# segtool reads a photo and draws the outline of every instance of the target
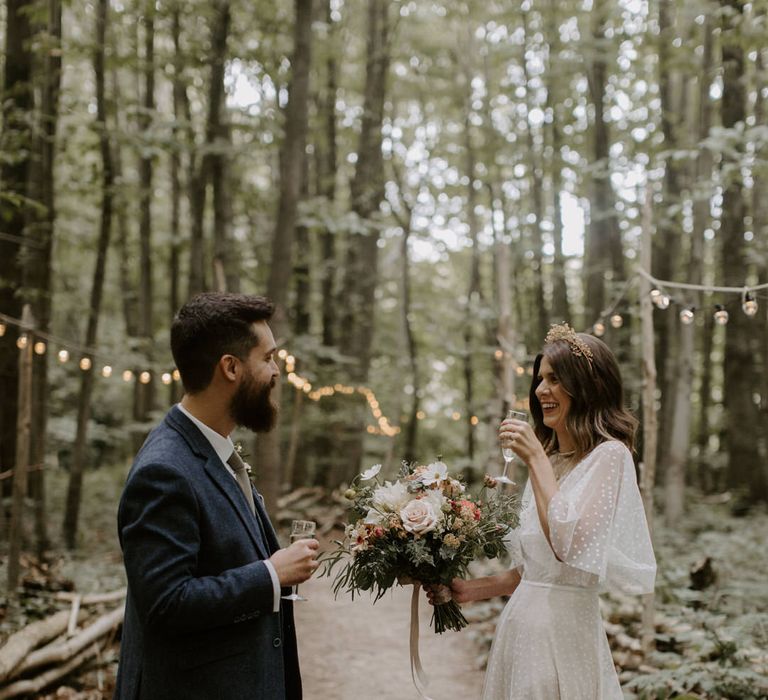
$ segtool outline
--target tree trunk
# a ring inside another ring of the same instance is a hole
[[[563,137],[559,122],[557,80],[557,75],[564,69],[559,60],[560,45],[558,15],[558,3],[554,0],[550,0],[546,19],[548,48],[546,110],[551,116],[551,122],[549,126],[551,148],[550,171],[553,214],[553,232],[554,254],[552,273],[552,295],[551,318],[556,322],[566,321],[573,323],[567,289],[566,272],[566,261],[563,249],[563,228],[560,196],[561,198],[563,181],[562,175],[563,165],[561,151],[563,144]]]
[[[607,302],[605,283],[606,272],[610,269],[615,279],[622,279],[624,266],[621,237],[616,216],[614,196],[610,179],[610,137],[609,128],[604,116],[604,104],[607,79],[609,51],[607,47],[612,46],[606,36],[606,24],[608,20],[609,6],[608,0],[595,0],[591,14],[592,28],[592,38],[595,43],[595,56],[588,72],[589,96],[594,109],[594,123],[591,137],[592,149],[591,175],[592,192],[588,232],[585,238],[584,272],[585,276],[585,310],[590,323],[599,317]]]
[[[321,131],[316,141],[316,170],[318,195],[325,200],[324,205],[329,209],[333,208],[336,198],[337,156],[336,102],[338,90],[336,54],[338,50],[338,31],[332,17],[332,0],[328,0],[325,5],[326,41],[325,83],[319,105]],[[336,375],[338,364],[328,356],[338,341],[338,302],[337,295],[336,232],[326,227],[321,233],[321,262],[320,266],[322,305],[321,311],[323,356],[318,359],[326,382],[333,383],[339,379]],[[320,403],[325,429],[318,433],[315,443],[315,465],[314,484],[333,488],[334,467],[341,459],[340,441],[339,437],[342,429],[341,404],[347,399],[333,395],[323,399]]]
[[[152,131],[155,107],[155,0],[144,0],[144,82],[143,109],[139,123],[146,150],[139,159],[139,242],[140,246],[139,265],[139,329],[140,349],[148,368],[152,367],[153,355],[153,318],[154,296],[152,246],[152,209],[154,169],[153,157],[149,152],[149,145],[153,139]],[[134,420],[140,423],[146,423],[154,406],[156,381],[154,373],[149,372],[149,381],[143,381],[140,373],[136,379],[135,392]],[[140,427],[136,439],[136,448],[140,447],[146,435],[146,429]]]
[[[724,369],[724,402],[727,424],[725,439],[728,456],[728,471],[729,486],[743,488],[746,502],[768,501],[768,479],[754,433],[754,426],[759,424],[760,416],[753,398],[757,376],[755,344],[754,319],[737,310],[731,314],[726,335]],[[743,0],[722,0],[723,14],[722,36],[723,92],[721,107],[722,126],[731,130],[746,119],[746,108],[744,58],[739,29],[743,20]],[[741,172],[735,157],[727,152],[723,154],[722,167],[732,166],[730,174],[724,173],[724,188],[721,226],[723,283],[727,286],[740,286],[744,284],[744,271],[748,268],[743,231],[745,210]]]
[[[374,325],[374,297],[378,274],[378,242],[380,234],[378,226],[371,220],[384,197],[384,186],[381,127],[383,122],[386,81],[390,61],[388,1],[383,0],[371,0],[368,4],[366,67],[363,112],[356,169],[351,185],[352,209],[366,227],[365,233],[353,235],[349,242],[344,273],[340,347],[343,353],[353,359],[349,371],[351,382],[362,386],[368,381]],[[357,394],[353,415],[342,438],[343,455],[331,477],[336,484],[351,479],[359,470],[363,454],[363,413],[365,406]]]
[[[289,101],[285,110],[285,128],[280,161],[280,192],[277,219],[272,241],[272,251],[267,295],[275,304],[276,309],[271,324],[275,338],[280,345],[285,343],[290,332],[286,313],[290,279],[293,266],[293,241],[295,232],[296,216],[301,184],[301,173],[304,157],[308,118],[309,76],[311,57],[312,0],[295,0],[295,25],[291,83],[289,89]],[[280,460],[280,422],[274,430],[259,436],[255,443],[258,464],[262,467],[263,477],[260,484],[268,509],[274,509],[283,483],[283,477]],[[281,391],[278,384],[275,399],[279,401]]]
[[[642,280],[640,293],[642,337],[643,379],[642,399],[643,403],[643,449],[640,485],[647,522],[652,538],[654,525],[654,493],[656,469],[658,426],[655,398],[657,383],[654,344],[653,310],[650,298],[650,285],[646,280]],[[652,217],[651,192],[646,190],[643,214],[641,261],[644,270],[649,270],[652,263],[652,241],[651,237]],[[654,594],[643,595],[642,634],[642,648],[647,655],[654,647],[655,643],[654,623],[655,605]]]
[[[531,227],[531,246],[533,255],[530,266],[532,278],[532,292],[535,326],[534,335],[536,339],[535,344],[542,343],[549,327],[549,318],[544,290],[543,230],[544,214],[544,193],[543,168],[539,157],[534,130],[530,120],[526,120],[526,133],[531,192],[535,221]],[[531,96],[531,78],[528,67],[527,53],[529,33],[527,23],[529,11],[523,11],[523,26],[526,37],[522,44],[522,55],[520,59],[525,79],[527,110],[532,109]]]
[[[240,287],[237,269],[237,252],[231,236],[231,198],[232,184],[230,180],[231,139],[228,124],[221,122],[224,109],[224,81],[227,56],[227,43],[231,19],[230,5],[227,1],[220,8],[213,38],[213,59],[209,99],[208,127],[210,140],[216,145],[210,157],[210,180],[212,184],[213,226],[213,276],[216,290],[238,292]]]
[[[29,128],[29,115],[33,105],[32,82],[32,32],[29,15],[35,4],[32,0],[8,0],[6,4],[5,25],[5,54],[3,84],[0,103],[2,114],[2,132],[0,136],[0,150],[4,155],[0,170],[0,219],[3,223],[0,238],[0,309],[6,314],[18,319],[21,315],[21,300],[17,294],[21,283],[20,253],[25,230],[26,206],[24,202],[28,180],[29,155],[32,151],[32,140]],[[13,469],[15,462],[17,426],[18,356],[15,327],[10,326],[0,340],[0,405],[0,471]]]
[[[320,106],[324,134],[318,139],[317,158],[318,194],[326,199],[326,205],[330,207],[336,198],[337,146],[336,125],[336,102],[338,90],[337,80],[336,45],[336,31],[332,16],[332,0],[328,0],[326,7],[326,23],[328,27],[328,44],[326,64],[326,84]],[[326,228],[322,234],[322,325],[323,346],[334,347],[336,340],[336,302],[335,288],[336,258],[335,233]]]
[[[690,389],[693,384],[693,369],[695,325],[680,324],[677,330],[678,346],[676,366],[667,378],[675,377],[675,382],[670,382],[675,388],[674,397],[667,395],[673,404],[671,415],[670,445],[665,484],[665,522],[670,527],[674,527],[682,521],[685,500],[686,470],[689,456],[692,410]],[[692,284],[702,284],[704,230],[708,225],[711,188],[702,193],[699,189],[711,181],[712,159],[709,150],[700,147],[695,165],[694,184],[695,198],[693,203],[694,227],[692,235],[687,279]],[[704,28],[704,49],[698,87],[699,109],[692,130],[700,144],[708,137],[711,123],[711,112],[709,95],[712,69],[712,49],[711,20],[707,19]],[[699,298],[690,298],[691,303],[700,308]],[[673,321],[678,324],[678,318],[670,314]],[[703,396],[699,399],[707,404]]]
[[[9,528],[9,549],[7,569],[7,593],[9,597],[15,597],[20,575],[20,556],[25,534],[25,500],[27,495],[30,449],[30,438],[32,415],[32,366],[34,335],[30,333],[27,338],[26,345],[18,350],[19,375],[18,398],[17,445],[13,483],[12,507]],[[33,330],[34,322],[29,305],[25,305],[20,333]]]
[[[465,411],[466,447],[467,460],[472,464],[475,454],[475,425],[473,419],[475,411],[473,356],[475,350],[473,329],[480,306],[480,254],[478,236],[478,223],[475,211],[477,198],[474,186],[476,163],[475,151],[471,136],[472,131],[470,118],[471,110],[471,98],[467,93],[465,107],[464,130],[465,164],[466,172],[469,182],[467,192],[467,221],[472,248],[470,265],[469,284],[465,309],[463,329],[464,352],[463,357],[463,367],[465,391]],[[466,90],[470,90],[471,77],[467,71],[464,76],[466,83]],[[465,473],[465,478],[469,480],[473,476],[468,468]]]
[[[30,194],[40,203],[40,208],[32,213],[27,235],[30,243],[24,259],[24,286],[38,329],[44,333],[49,331],[51,311],[51,260],[54,233],[55,213],[54,165],[61,71],[61,5],[59,0],[46,0],[46,23],[43,43],[44,55],[40,83],[40,120],[38,142],[35,149],[38,157],[30,185],[34,192]],[[48,548],[45,485],[45,469],[48,380],[48,362],[45,354],[34,353],[33,358],[32,448],[31,463],[34,467],[29,476],[29,492],[34,501],[36,544],[39,556]]]
[[[96,345],[107,257],[111,234],[112,222],[114,175],[109,131],[107,127],[107,111],[105,93],[105,42],[107,25],[109,20],[109,0],[99,0],[97,11],[94,65],[97,107],[96,129],[98,133],[102,162],[102,196],[99,237],[88,312],[88,322],[84,347],[91,349]],[[69,478],[63,528],[66,546],[72,550],[76,545],[83,476],[87,446],[87,432],[94,375],[94,367],[90,366],[82,371],[80,395],[78,401],[76,436]]]

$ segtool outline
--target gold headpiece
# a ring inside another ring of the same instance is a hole
[[[592,351],[589,347],[575,332],[566,322],[562,324],[552,324],[552,325],[545,339],[545,344],[550,344],[560,340],[566,341],[569,345],[574,356],[586,357],[591,369],[592,365],[593,355]]]

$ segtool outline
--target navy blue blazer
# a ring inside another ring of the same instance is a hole
[[[128,582],[128,588],[115,700],[300,700],[302,694],[291,601],[282,600],[280,613],[273,613],[273,583],[263,560],[280,547],[259,495],[254,491],[254,499],[261,522],[254,517],[238,485],[201,432],[177,407],[173,407],[160,425],[153,430],[138,453],[127,479],[118,510],[118,528]]]

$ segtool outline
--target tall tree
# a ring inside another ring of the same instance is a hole
[[[50,327],[52,292],[52,254],[56,214],[55,207],[55,183],[54,170],[61,70],[62,7],[59,0],[46,0],[45,24],[40,28],[40,39],[43,50],[39,80],[40,104],[32,176],[30,180],[30,194],[40,205],[31,211],[27,234],[29,243],[24,257],[24,295],[30,304],[38,329],[46,333]],[[45,509],[45,476],[46,430],[48,407],[48,364],[45,354],[34,353],[33,357],[32,422],[31,464],[35,467],[29,476],[29,489],[35,503],[35,527],[38,552],[42,553],[48,546],[47,521]]]
[[[669,381],[670,387],[674,386],[674,394],[669,393],[669,403],[674,404],[671,412],[670,445],[665,476],[665,518],[668,525],[673,526],[682,520],[684,501],[684,491],[691,435],[693,367],[695,351],[695,326],[691,324],[681,324],[677,334],[678,349],[674,369],[667,378],[676,377],[675,382]],[[698,153],[693,165],[694,198],[693,203],[694,227],[691,236],[686,279],[693,284],[701,284],[703,276],[704,237],[709,221],[709,202],[711,194],[712,160],[709,148],[699,146]],[[689,132],[694,134],[698,144],[702,144],[709,135],[712,109],[709,97],[712,77],[713,59],[712,20],[707,19],[703,28],[703,42],[702,63],[698,78],[698,109],[689,111],[694,119]],[[668,195],[677,194],[669,190],[670,185],[676,184],[678,177],[676,173],[670,181],[665,181]],[[701,307],[697,299],[690,299],[696,307]],[[700,396],[700,402],[708,403],[705,396]],[[679,323],[676,316],[669,314],[673,321]],[[703,361],[709,363],[709,358],[704,356]]]
[[[154,354],[153,349],[154,336],[153,321],[154,297],[152,236],[152,208],[154,181],[154,154],[150,145],[153,138],[152,131],[154,123],[155,101],[155,0],[146,0],[144,7],[143,97],[139,123],[143,145],[139,165],[139,331],[141,353],[148,367],[152,366]],[[147,376],[143,372],[137,376],[135,390],[134,419],[140,423],[147,422],[154,404],[156,381],[153,371]],[[142,439],[145,431],[141,429]]]
[[[374,325],[374,295],[378,277],[378,244],[380,233],[378,223],[372,219],[384,197],[384,182],[381,127],[383,120],[387,78],[390,59],[390,34],[389,3],[384,0],[371,0],[367,6],[367,27],[366,72],[363,107],[355,173],[350,186],[352,211],[359,217],[365,232],[352,234],[348,243],[342,288],[343,307],[341,311],[340,336],[340,350],[350,358],[349,375],[353,383],[363,385],[368,381]],[[349,479],[358,471],[363,451],[363,432],[360,418],[355,416],[342,440],[343,456],[334,466],[330,479],[336,484]]]
[[[267,295],[275,304],[276,310],[271,325],[278,344],[285,343],[289,332],[287,312],[290,275],[293,268],[293,254],[296,220],[302,177],[308,120],[309,78],[311,55],[312,0],[295,0],[294,48],[291,61],[292,71],[285,114],[284,135],[280,156],[280,191],[277,218],[271,246],[272,251],[267,289]],[[263,465],[261,484],[267,507],[274,507],[281,487],[283,477],[280,462],[279,428],[269,433],[259,436],[255,443],[259,466]]]
[[[22,248],[27,210],[27,192],[29,156],[33,151],[32,137],[29,127],[29,116],[33,106],[32,79],[33,60],[31,50],[32,33],[30,13],[35,3],[31,0],[9,0],[6,4],[5,31],[5,57],[3,69],[3,83],[0,104],[2,116],[2,131],[0,135],[0,252],[0,311],[18,319],[21,315],[21,300],[18,295],[21,279],[20,255]],[[12,469],[15,463],[17,420],[18,365],[17,332],[10,326],[0,340],[0,394],[4,398],[0,403],[0,470]]]
[[[754,502],[768,499],[768,476],[754,436],[754,426],[759,423],[760,417],[753,396],[756,375],[754,333],[751,319],[739,310],[731,314],[726,333],[724,368],[724,405],[727,417],[726,444],[730,485],[744,487],[746,500]],[[748,261],[745,254],[744,227],[745,204],[739,156],[743,148],[742,140],[737,138],[738,147],[724,153],[721,165],[724,185],[721,226],[723,283],[727,286],[744,286]],[[723,70],[723,92],[721,106],[722,127],[733,133],[744,124],[746,117],[745,74],[744,54],[738,29],[743,20],[744,4],[742,0],[721,0],[722,22],[721,46]]]
[[[599,316],[605,307],[607,299],[605,284],[606,271],[611,271],[615,279],[623,279],[624,262],[621,237],[618,225],[614,194],[610,178],[610,130],[605,115],[605,97],[608,80],[608,67],[614,45],[607,37],[611,8],[610,0],[595,0],[589,17],[593,44],[591,61],[587,73],[590,101],[594,111],[593,127],[591,133],[591,149],[590,166],[591,192],[589,226],[585,242],[584,270],[585,280],[585,309],[590,323]]]
[[[102,164],[102,190],[101,211],[96,263],[92,281],[85,346],[90,349],[95,348],[101,309],[106,265],[112,227],[114,174],[111,143],[107,122],[107,111],[105,91],[105,74],[106,34],[109,17],[109,0],[100,0],[97,8],[95,49],[93,58],[97,101],[96,129],[98,133]],[[82,494],[82,485],[87,443],[87,431],[90,414],[94,375],[94,369],[91,356],[87,355],[83,358],[90,362],[82,368],[80,393],[78,401],[76,436],[70,472],[63,526],[65,542],[68,548],[72,549],[76,547],[79,516]]]

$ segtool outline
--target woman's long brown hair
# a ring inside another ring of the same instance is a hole
[[[624,406],[624,394],[619,367],[613,354],[606,344],[597,338],[587,334],[577,335],[592,350],[593,356],[591,363],[586,357],[574,355],[568,342],[562,339],[546,345],[535,360],[530,391],[530,412],[533,418],[535,432],[548,454],[558,450],[557,434],[544,424],[542,407],[535,392],[541,381],[539,374],[542,358],[546,356],[561,386],[571,399],[571,406],[566,418],[566,426],[575,446],[575,459],[580,460],[588,454],[599,444],[607,440],[617,440],[623,443],[632,451],[638,422]]]

